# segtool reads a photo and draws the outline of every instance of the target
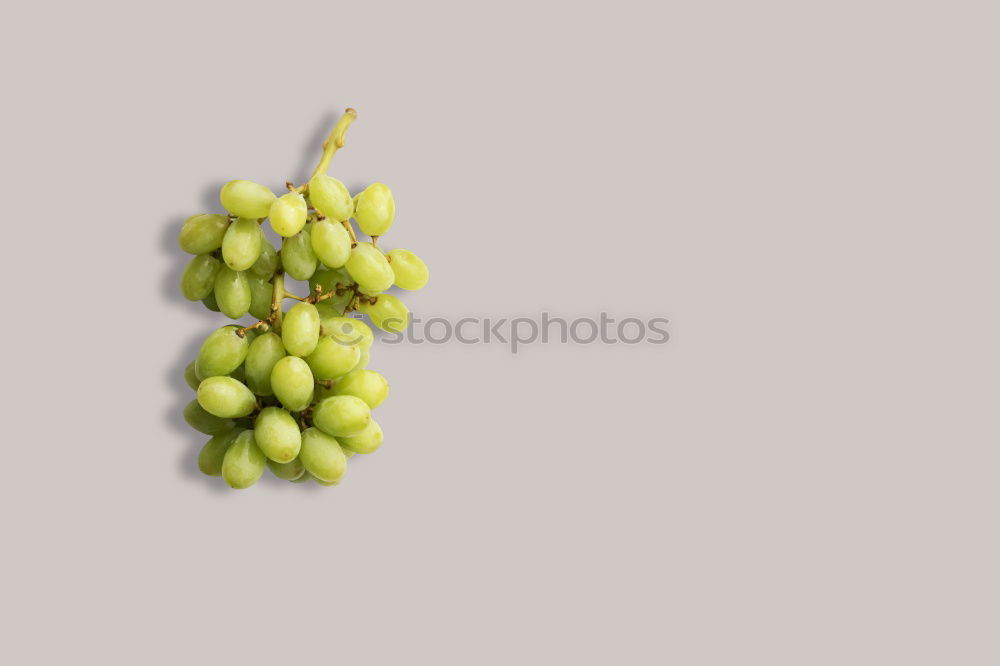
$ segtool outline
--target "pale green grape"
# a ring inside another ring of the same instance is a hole
[[[312,247],[317,258],[327,267],[336,268],[343,266],[351,254],[351,239],[346,229],[341,223],[327,219],[320,219],[313,223],[310,233]]]
[[[268,240],[263,235],[263,231],[260,230],[262,238],[261,253],[253,265],[249,270],[256,276],[261,277],[267,280],[271,279],[278,267],[278,259],[277,252]]]
[[[299,426],[289,412],[279,407],[267,407],[261,410],[254,423],[255,442],[268,459],[281,463],[288,463],[295,459],[299,452],[301,444],[301,434]]]
[[[333,481],[325,481],[313,475],[310,475],[313,481],[314,481],[320,485],[325,486],[335,486],[340,484],[340,479]]]
[[[257,445],[253,430],[242,430],[225,452],[221,469],[222,477],[232,488],[243,489],[251,486],[259,480],[266,466],[266,458]]]
[[[228,418],[221,418],[208,412],[199,404],[197,400],[192,400],[185,407],[183,411],[183,415],[186,422],[194,429],[205,434],[212,435],[217,435],[231,430],[235,424],[233,420]]]
[[[365,429],[360,433],[356,435],[337,438],[341,446],[348,450],[362,454],[371,454],[381,446],[383,439],[383,431],[377,422],[373,419]]]
[[[402,289],[411,290],[417,290],[425,286],[429,277],[429,271],[426,265],[416,254],[404,249],[393,249],[387,253],[394,276],[394,283]]]
[[[252,294],[248,278],[244,272],[233,271],[227,265],[221,265],[217,273],[214,288],[214,296],[220,310],[227,316],[233,319],[238,319],[247,314],[252,300]]]
[[[195,371],[196,361],[191,361],[186,367],[184,373],[186,383],[194,390],[197,390],[200,383],[201,379],[197,377],[196,370]]]
[[[235,216],[258,219],[268,216],[271,206],[277,197],[265,186],[246,180],[234,180],[225,184],[220,191],[220,201],[223,207]]]
[[[345,265],[347,271],[359,286],[361,290],[367,293],[379,293],[391,287],[395,278],[391,267],[382,252],[367,242],[359,242],[353,249]]]
[[[279,463],[269,459],[267,461],[267,466],[277,478],[289,481],[296,481],[305,475],[305,469],[301,461],[296,458],[289,463]]]
[[[206,296],[202,301],[206,308],[212,311],[217,312],[221,311],[217,302],[214,292],[214,287],[213,292]],[[216,273],[216,279],[218,277]]]
[[[248,387],[257,395],[266,396],[273,394],[271,383],[271,374],[276,363],[282,358],[287,356],[280,337],[272,331],[261,335],[251,343],[245,362],[245,369]]]
[[[325,336],[320,338],[316,347],[312,353],[305,358],[311,369],[315,378],[328,380],[337,378],[348,373],[356,366],[361,354],[360,348],[357,344],[345,345],[330,337]]]
[[[180,283],[181,292],[186,299],[194,301],[203,299],[213,292],[217,272],[220,266],[219,260],[208,254],[194,256],[183,271]]]
[[[370,360],[370,351],[362,351],[361,356],[358,363],[353,370],[361,370],[366,369],[368,365]]]
[[[375,297],[375,304],[361,302],[360,311],[368,316],[376,326],[390,333],[398,333],[404,331],[408,324],[409,312],[405,305],[395,296],[391,294],[380,294]]]
[[[340,480],[346,471],[347,461],[343,451],[335,438],[314,427],[309,427],[302,434],[302,443],[299,458],[307,471],[319,480],[329,483]]]
[[[256,400],[253,394],[244,384],[228,376],[213,376],[205,379],[201,382],[197,391],[197,401],[209,413],[222,418],[238,418],[249,415],[254,409],[256,405]]]
[[[395,211],[394,199],[390,189],[382,183],[374,183],[361,192],[356,198],[355,205],[354,217],[362,231],[369,236],[380,236],[386,233],[393,223]]]
[[[245,271],[251,268],[260,256],[262,249],[262,235],[259,225],[255,219],[240,217],[232,224],[226,232],[221,250],[223,259],[227,266],[235,271]]]
[[[349,459],[355,455],[355,451],[346,448],[342,446],[341,446],[346,458]]]
[[[318,261],[311,244],[309,227],[305,227],[298,234],[284,239],[281,251],[281,262],[287,274],[296,280],[308,280],[316,270]]]
[[[371,421],[370,409],[364,401],[352,395],[337,395],[326,398],[317,404],[313,412],[313,424],[326,433],[334,437],[354,435],[362,431]]]
[[[286,409],[295,412],[303,411],[312,401],[314,389],[314,379],[307,363],[301,358],[294,356],[285,356],[275,364],[270,377],[272,391]]]
[[[201,472],[210,476],[221,476],[225,453],[232,442],[244,431],[240,428],[233,428],[221,434],[213,436],[202,448],[198,457],[198,466]]]
[[[303,196],[297,192],[288,192],[275,200],[271,206],[269,215],[271,226],[277,234],[283,237],[290,237],[301,231],[306,222],[308,211],[308,206]]]
[[[388,397],[389,387],[387,380],[378,372],[363,369],[349,373],[339,380],[334,388],[334,395],[353,395],[363,400],[372,409],[376,408]]]
[[[272,283],[256,275],[248,274],[248,282],[251,292],[251,302],[249,308],[249,313],[255,318],[259,320],[265,320],[270,316],[273,287]]]
[[[353,203],[349,192],[342,182],[330,176],[323,174],[318,174],[310,179],[308,186],[309,199],[313,207],[324,216],[335,221],[342,221],[350,218],[353,211]]]
[[[291,481],[294,483],[310,483],[314,480],[313,476],[305,471],[303,465],[303,474],[299,477]],[[298,458],[295,462],[302,463]]]
[[[246,337],[239,336],[236,331],[240,328],[234,325],[228,325],[214,331],[205,339],[200,348],[195,364],[197,376],[202,380],[209,377],[228,375],[238,368],[245,360],[249,351],[250,343]]]
[[[210,253],[220,248],[226,231],[229,225],[229,219],[226,215],[208,214],[193,215],[185,221],[179,235],[179,245],[183,251],[197,255]]]
[[[353,317],[336,315],[321,318],[322,334],[333,338],[342,344],[347,345],[357,344],[363,352],[368,351],[372,346],[374,339],[374,335],[370,328],[362,321]]]
[[[315,349],[319,339],[320,329],[320,318],[316,306],[310,303],[299,302],[292,307],[283,321],[281,328],[282,340],[288,353],[294,356],[303,357],[308,356]]]

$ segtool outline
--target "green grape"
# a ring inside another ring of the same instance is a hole
[[[360,311],[368,316],[375,325],[381,329],[391,333],[398,333],[404,331],[408,324],[409,311],[399,298],[391,294],[381,294],[375,297],[375,303],[361,302]]]
[[[214,293],[214,288],[213,292],[206,296],[202,301],[206,308],[212,311],[217,312],[221,312]],[[216,274],[216,279],[218,277]]]
[[[209,377],[229,375],[243,363],[247,356],[250,344],[246,337],[242,337],[237,334],[238,326],[228,325],[214,331],[205,339],[200,348],[195,364],[196,374],[202,380]]]
[[[191,361],[186,367],[184,373],[186,383],[194,390],[197,390],[201,380],[197,375],[195,369],[196,361]]]
[[[358,363],[353,370],[361,370],[366,369],[368,365],[370,360],[370,355],[369,351],[362,351],[361,356]]]
[[[186,299],[193,301],[205,299],[213,291],[216,275],[220,266],[219,260],[208,254],[194,256],[183,271],[180,283],[181,292]]]
[[[221,418],[209,413],[199,404],[197,400],[192,400],[185,407],[183,411],[183,415],[186,422],[194,429],[205,434],[212,435],[217,435],[231,430],[235,424],[233,420],[228,418]]]
[[[300,357],[305,357],[312,353],[318,343],[320,331],[320,318],[316,306],[310,303],[300,302],[293,306],[283,320],[281,329],[282,339],[284,345],[289,354]]]
[[[224,262],[234,271],[245,271],[251,268],[260,256],[262,251],[262,235],[259,225],[255,219],[240,217],[230,226],[225,235],[221,251]]]
[[[321,263],[331,268],[338,268],[345,264],[351,253],[351,240],[348,232],[342,224],[328,219],[320,219],[312,224],[311,235],[311,244],[315,254]]]
[[[345,345],[330,337],[324,336],[319,341],[313,352],[305,358],[315,378],[328,380],[340,377],[348,373],[356,366],[361,354],[360,348],[357,344]]]
[[[387,253],[394,276],[395,284],[405,290],[417,290],[423,287],[428,282],[429,272],[427,266],[416,254],[404,249],[394,249]]]
[[[267,458],[279,463],[289,463],[298,456],[301,444],[301,434],[299,426],[289,412],[279,407],[267,407],[261,410],[254,423],[254,428],[256,443]]]
[[[339,282],[345,286],[354,283],[344,268],[335,268],[319,267],[309,280],[311,293],[315,293],[315,289],[317,285],[321,287],[321,293],[333,291]],[[324,303],[328,301],[321,301]]]
[[[369,236],[380,236],[386,233],[393,223],[395,211],[394,199],[390,189],[382,183],[374,183],[361,192],[356,198],[355,205],[354,217],[362,231]]]
[[[336,315],[331,317],[321,318],[322,335],[331,337],[342,344],[347,345],[357,344],[363,352],[368,351],[372,346],[374,339],[374,335],[370,328],[362,321],[353,317]]]
[[[229,376],[246,385],[245,370],[243,365],[242,365],[227,376]],[[249,338],[254,331],[247,331],[247,337]]]
[[[348,449],[342,446],[341,446],[346,458],[349,459],[355,455],[355,451],[351,450]]]
[[[280,337],[272,331],[261,335],[251,343],[245,362],[245,369],[248,387],[257,395],[268,396],[273,394],[271,383],[271,374],[276,363],[282,358],[287,356]]]
[[[302,434],[302,444],[299,457],[305,469],[312,475],[318,479],[328,483],[340,480],[343,476],[346,470],[347,461],[343,451],[335,438],[314,427],[309,427]]]
[[[391,267],[383,253],[368,242],[359,242],[353,249],[345,265],[346,269],[362,291],[369,293],[380,293],[391,287],[395,278]]]
[[[353,203],[349,192],[342,182],[330,176],[323,174],[318,174],[311,178],[308,184],[309,199],[313,207],[324,216],[338,222],[349,219],[353,211]]]
[[[208,440],[199,453],[198,460],[198,466],[201,472],[210,476],[221,476],[224,457],[230,445],[243,430],[239,428],[233,428]]]
[[[225,184],[220,191],[220,202],[225,209],[235,216],[258,219],[268,217],[272,203],[277,199],[274,194],[265,186],[246,180],[234,180]]]
[[[324,432],[334,437],[354,435],[362,431],[371,421],[370,409],[364,401],[352,395],[337,395],[326,398],[317,404],[313,412],[313,424]]]
[[[297,192],[288,192],[275,200],[271,206],[269,216],[272,229],[282,237],[291,237],[301,231],[306,222],[308,211],[308,206],[303,196]]]
[[[297,457],[293,460],[286,463],[279,463],[272,460],[268,459],[266,464],[277,478],[289,481],[296,481],[305,475],[305,468],[301,461]]]
[[[253,274],[268,280],[273,276],[278,267],[278,259],[277,252],[268,240],[264,237],[262,228],[258,227],[262,238],[261,249],[261,253],[250,269]]]
[[[311,403],[314,390],[314,379],[307,363],[301,358],[294,356],[284,356],[275,364],[270,377],[272,391],[285,408],[294,412],[302,411]]]
[[[381,446],[383,439],[383,431],[376,421],[372,420],[368,426],[360,433],[356,435],[337,438],[343,448],[361,454],[371,454]]]
[[[259,480],[266,466],[266,458],[257,445],[253,430],[243,430],[230,445],[224,456],[221,471],[222,477],[232,488],[243,489],[251,486]]]
[[[352,395],[361,399],[373,409],[379,406],[388,397],[389,387],[387,380],[378,372],[365,369],[352,372],[339,380],[334,388],[334,395]]]
[[[224,314],[232,319],[238,319],[247,314],[252,300],[252,294],[248,278],[244,272],[233,271],[227,265],[221,265],[216,276],[214,291],[215,299],[220,309]]]
[[[325,481],[315,476],[310,475],[311,479],[320,485],[325,486],[334,486],[339,485],[340,479],[333,481]]]
[[[197,255],[210,253],[218,249],[222,246],[224,235],[229,225],[229,219],[226,215],[208,214],[193,215],[185,221],[179,235],[179,245],[183,251]]]
[[[308,227],[302,229],[298,234],[284,239],[281,251],[281,262],[287,274],[296,280],[308,280],[316,270],[318,261],[316,256],[311,246],[310,233]]]
[[[255,318],[259,320],[265,320],[270,316],[273,291],[273,284],[265,279],[252,274],[248,274],[248,282],[251,292],[251,302],[249,308],[249,313]]]
[[[306,473],[303,465],[303,474],[299,477],[290,481],[294,483],[311,483],[314,479],[310,473]],[[295,461],[301,463],[301,461],[298,459]]]
[[[256,400],[253,394],[244,384],[228,376],[213,376],[205,379],[201,382],[197,391],[197,402],[209,413],[222,418],[238,418],[249,415],[254,409],[256,405]]]

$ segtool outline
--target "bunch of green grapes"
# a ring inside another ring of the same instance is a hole
[[[180,232],[179,247],[194,256],[182,274],[180,289],[185,297],[236,320],[249,314],[258,321],[250,326],[227,325],[209,334],[184,376],[197,397],[185,406],[184,419],[195,429],[211,437],[199,453],[198,466],[206,475],[221,476],[233,489],[252,486],[268,467],[280,479],[334,485],[343,478],[350,456],[371,453],[380,448],[384,433],[371,412],[388,398],[389,385],[383,375],[367,368],[374,336],[370,327],[350,313],[359,312],[384,331],[400,332],[408,325],[409,311],[400,299],[387,292],[393,285],[408,290],[422,289],[428,279],[428,268],[418,256],[402,248],[385,252],[376,242],[394,223],[394,198],[388,186],[377,182],[353,196],[343,184],[326,173],[332,154],[343,145],[344,133],[357,114],[348,108],[325,143],[323,157],[308,184],[297,187],[287,182],[288,192],[279,197],[263,185],[240,179],[223,185],[219,200],[228,214],[200,214],[187,219]],[[284,275],[310,282],[311,293],[302,298],[285,290]],[[266,220],[282,239],[280,252],[270,244],[261,227]],[[371,241],[358,242],[352,220]],[[284,312],[282,305],[285,298],[300,301]]]

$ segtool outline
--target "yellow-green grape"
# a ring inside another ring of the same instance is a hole
[[[196,361],[191,361],[185,368],[184,375],[186,383],[194,390],[197,390],[201,380],[197,376],[195,369]]]
[[[403,289],[410,290],[417,290],[425,286],[429,277],[429,271],[426,265],[416,254],[404,249],[393,249],[387,253],[394,276],[396,285]]]
[[[308,280],[314,273],[317,267],[318,260],[311,246],[310,233],[309,228],[303,228],[298,234],[284,239],[281,251],[281,262],[287,274],[296,280]]]
[[[266,466],[266,458],[255,442],[254,430],[243,430],[230,445],[225,453],[221,471],[223,479],[234,489],[243,489],[251,486],[259,480]]]
[[[345,376],[338,381],[334,388],[334,395],[352,395],[361,399],[373,409],[379,406],[388,397],[389,387],[386,378],[376,371],[362,369],[351,373]]]
[[[258,336],[250,345],[245,362],[245,369],[247,384],[254,394],[268,396],[273,394],[271,383],[271,374],[276,363],[287,355],[280,337],[271,331]]]
[[[233,271],[227,265],[221,265],[216,276],[214,291],[215,299],[221,312],[233,319],[238,319],[247,314],[252,300],[252,294],[248,278],[244,272]]]
[[[285,356],[275,364],[270,377],[272,391],[286,409],[295,412],[303,411],[312,401],[315,382],[308,364],[301,358],[294,356]]]
[[[298,456],[301,444],[301,434],[299,426],[289,412],[279,407],[265,407],[259,414],[255,420],[254,427],[255,438],[258,446],[268,459],[281,463],[289,463]]]
[[[260,256],[262,249],[262,237],[259,225],[255,219],[240,217],[232,224],[226,232],[221,250],[223,259],[227,266],[235,271],[245,271],[251,268]]]
[[[293,236],[302,230],[306,222],[308,211],[308,206],[303,196],[297,192],[288,192],[275,200],[271,206],[269,216],[272,229],[279,235],[283,237]]]
[[[373,303],[363,301],[360,306],[360,311],[368,316],[375,325],[381,329],[391,333],[398,333],[404,331],[408,324],[409,312],[405,305],[395,296],[391,294],[379,294]]]
[[[293,306],[283,320],[281,328],[282,340],[285,347],[289,354],[300,357],[308,356],[315,349],[319,339],[320,329],[320,317],[315,304],[300,302]]]
[[[374,183],[361,192],[356,198],[354,216],[361,230],[369,236],[380,236],[386,233],[393,223],[395,211],[394,199],[390,189],[382,183]]]
[[[368,365],[370,360],[370,351],[362,351],[361,356],[358,363],[353,370],[361,370],[366,369]]]
[[[214,312],[219,312],[221,311],[217,302],[213,288],[213,292],[206,296],[202,301],[206,308]]]
[[[197,391],[197,402],[209,413],[222,418],[239,418],[249,415],[254,409],[256,405],[256,400],[250,389],[237,380],[227,376],[215,376],[207,378],[201,382]]]
[[[272,205],[276,197],[266,186],[246,180],[234,180],[225,184],[220,191],[220,201],[223,207],[235,216],[258,219],[268,216]]]
[[[197,400],[192,400],[185,407],[183,411],[183,415],[186,422],[194,429],[205,434],[212,435],[217,435],[229,431],[234,427],[235,423],[232,419],[226,418],[221,418],[209,413],[199,404]]]
[[[383,440],[383,431],[376,421],[372,420],[368,426],[360,433],[356,435],[337,438],[341,446],[348,450],[362,454],[368,454],[372,453],[379,448]]]
[[[334,486],[339,485],[340,479],[333,481],[325,481],[315,476],[310,475],[311,479],[320,485],[325,486]]]
[[[249,308],[249,313],[255,318],[259,320],[266,320],[270,315],[272,295],[272,283],[256,275],[248,274],[248,282],[251,292],[251,302]]]
[[[238,428],[233,428],[221,434],[213,436],[203,447],[199,453],[198,460],[198,466],[201,472],[210,476],[221,476],[224,457],[229,446],[244,429]]]
[[[296,483],[309,483],[313,481],[314,477],[310,474],[305,471],[303,465],[303,474],[299,477],[295,479],[291,480],[291,482]],[[301,461],[297,459],[297,462],[301,462]]]
[[[243,364],[227,376],[229,376],[246,385],[245,370]],[[256,331],[247,331],[247,337],[249,338],[251,334]]]
[[[213,291],[217,272],[220,266],[219,260],[208,254],[194,256],[184,269],[180,282],[180,289],[185,298],[192,301],[205,299]]]
[[[361,290],[367,293],[380,293],[391,287],[395,278],[393,271],[382,252],[367,242],[359,242],[353,249],[345,265],[346,269]]]
[[[325,217],[330,218],[335,221],[341,221],[349,219],[353,212],[353,202],[349,192],[342,182],[330,176],[323,174],[318,174],[310,179],[308,186],[309,199],[313,207]]]
[[[313,412],[313,422],[315,426],[333,437],[354,435],[361,432],[371,421],[370,409],[364,401],[352,395],[337,395],[326,398],[317,404]]]
[[[200,214],[188,218],[182,226],[179,236],[179,245],[183,251],[193,254],[206,254],[219,249],[222,245],[223,239],[229,224],[229,219],[226,215],[210,214]]]
[[[253,274],[268,280],[273,276],[278,267],[278,259],[277,252],[268,240],[263,235],[263,231],[259,228],[262,238],[261,251],[259,256],[250,269]]]
[[[351,239],[346,229],[341,223],[327,219],[320,219],[313,223],[310,231],[312,248],[319,261],[327,267],[336,268],[343,266],[351,254]]]
[[[313,352],[305,358],[316,379],[330,380],[340,377],[348,373],[356,366],[361,354],[360,348],[357,344],[345,345],[330,337],[324,335],[319,341]]]
[[[370,328],[362,321],[350,316],[321,317],[322,334],[328,336],[345,345],[357,344],[363,352],[369,351],[374,341],[374,335]]]
[[[346,458],[349,459],[355,455],[355,451],[346,448],[342,446],[341,446]]]
[[[337,481],[343,476],[346,470],[347,461],[343,451],[335,438],[314,427],[310,427],[303,431],[301,449],[299,457],[305,469],[316,478],[329,483]]]
[[[269,459],[267,461],[267,466],[277,478],[289,481],[295,481],[301,478],[305,473],[305,468],[301,461],[297,457],[290,462],[284,463],[279,463]]]
[[[246,337],[242,337],[237,334],[238,327],[234,325],[228,325],[214,331],[205,339],[200,348],[195,364],[196,374],[202,380],[209,377],[228,375],[242,365],[248,354],[250,343]]]

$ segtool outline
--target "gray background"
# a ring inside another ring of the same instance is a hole
[[[2,125],[6,282],[2,593],[5,663],[277,663],[334,659],[347,664],[997,664],[997,316],[998,45],[993,2],[870,2],[498,3],[488,7],[465,3],[42,3],[8,8],[3,22],[4,118]],[[513,357],[500,346],[403,346],[376,348],[372,364],[392,382],[391,399],[377,411],[387,442],[334,489],[267,483],[237,494],[198,474],[193,459],[201,442],[178,417],[189,394],[179,374],[204,335],[223,319],[179,298],[175,284],[186,257],[175,246],[180,221],[214,203],[218,185],[231,178],[302,182],[319,156],[319,141],[345,105],[360,111],[332,170],[353,188],[378,179],[394,187],[399,213],[385,244],[415,250],[431,265],[431,284],[407,300],[423,316],[560,314],[669,317],[672,341],[662,347],[534,346]]]

